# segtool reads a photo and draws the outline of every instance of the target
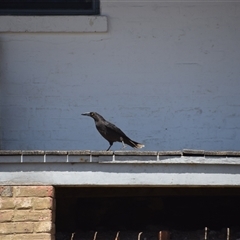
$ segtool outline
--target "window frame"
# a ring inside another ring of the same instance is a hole
[[[49,9],[34,9],[36,8],[28,9],[24,9],[14,8],[10,9],[6,8],[1,8],[0,6],[0,15],[5,16],[3,15],[22,16],[55,16],[74,15],[100,15],[100,0],[92,0],[92,9],[59,9],[55,8]],[[1,0],[0,0],[0,2],[1,4]]]

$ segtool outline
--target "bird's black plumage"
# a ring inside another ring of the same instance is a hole
[[[128,137],[126,135],[123,131],[113,124],[104,119],[101,115],[95,112],[86,112],[88,113],[84,113],[81,115],[89,116],[93,118],[95,122],[96,127],[100,134],[108,141],[110,145],[107,151],[110,149],[114,142],[122,142],[124,147],[124,143],[134,148],[140,148],[144,147],[144,145],[139,143],[132,140]]]

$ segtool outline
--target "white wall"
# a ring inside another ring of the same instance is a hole
[[[146,145],[145,150],[176,150],[186,148],[213,150],[240,150],[240,3],[172,2],[145,2],[120,2],[102,2],[102,14],[108,17],[109,28],[107,33],[0,33],[0,76],[1,98],[1,149],[80,149],[105,150],[109,143],[101,137],[96,130],[92,119],[80,115],[84,111],[96,111],[118,126],[131,138]],[[113,146],[113,150],[122,148],[120,143]]]

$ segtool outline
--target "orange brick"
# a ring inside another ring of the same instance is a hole
[[[52,211],[50,210],[38,210],[40,211],[32,210],[18,210],[20,211],[16,211],[13,218],[13,221],[17,222],[17,221],[21,222],[26,221],[52,221]]]
[[[13,240],[13,235],[1,235],[1,240]]]
[[[33,233],[34,225],[33,223],[24,222],[22,223],[16,223],[11,222],[7,223],[1,223],[0,230],[0,234],[8,234],[25,233]]]
[[[52,186],[14,186],[13,189],[14,196],[19,197],[54,197],[54,187]]]
[[[52,234],[44,233],[40,233],[42,234],[18,234],[14,235],[12,239],[10,240],[54,240],[54,236],[50,235]]]
[[[34,228],[34,224],[31,222],[22,222],[24,223],[20,222],[22,223],[15,223],[15,233],[33,233]]]
[[[13,187],[11,186],[0,186],[0,196],[3,197],[12,197],[13,195]]]
[[[1,223],[0,228],[0,235],[14,233],[14,223],[8,222],[10,223]]]
[[[53,209],[53,198],[49,197],[45,197],[43,198],[34,198],[33,201],[33,208],[36,210],[49,209]]]
[[[32,198],[28,197],[20,197],[18,198],[17,198],[14,200],[16,208],[17,209],[31,209],[32,207]]]
[[[52,222],[46,221],[48,222],[39,222],[35,223],[35,225],[34,229],[36,233],[54,233],[55,231],[55,226]]]
[[[14,211],[12,210],[0,210],[0,222],[8,222],[12,221],[14,215]]]
[[[0,198],[0,209],[4,210],[5,209],[14,209],[15,207],[15,203],[13,198]]]

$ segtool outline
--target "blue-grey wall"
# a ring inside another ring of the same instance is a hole
[[[0,33],[0,76],[1,98],[1,149],[80,149],[105,150],[109,143],[101,137],[95,128],[93,120],[80,115],[84,111],[96,111],[121,128],[129,137],[146,145],[145,150],[176,150],[186,148],[213,150],[240,150],[240,3],[208,3],[203,1],[192,3],[120,2],[102,2],[102,14],[108,17],[108,33]],[[112,149],[117,150],[121,148],[121,143],[114,145]]]

